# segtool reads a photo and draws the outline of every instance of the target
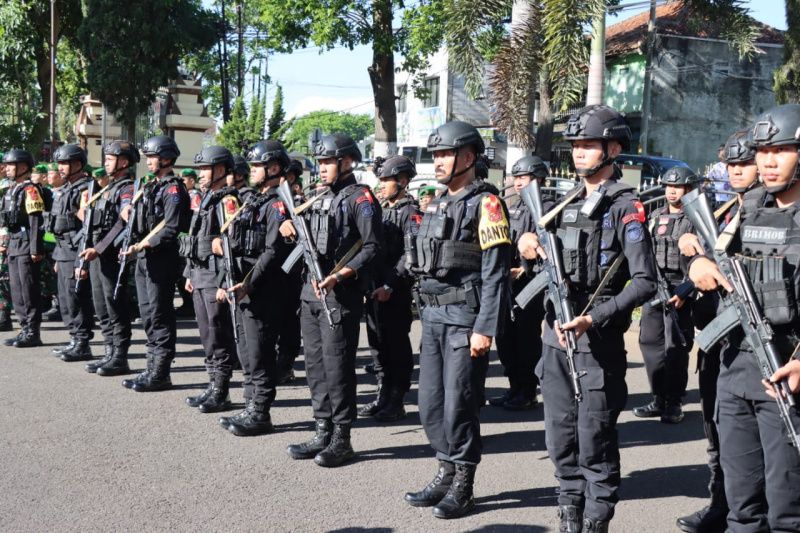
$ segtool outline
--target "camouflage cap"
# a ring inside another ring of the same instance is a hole
[[[181,177],[190,177],[196,179],[197,179],[197,174],[195,170],[190,168],[186,168],[181,171]]]
[[[36,173],[42,174],[47,173],[49,167],[45,164],[39,164],[34,167],[33,172]]]
[[[97,169],[96,169],[92,172],[92,176],[95,178],[102,178],[107,177],[107,174],[104,168],[99,168]]]
[[[53,171],[58,172],[58,167],[57,163],[53,162],[48,165],[48,171]]]
[[[435,196],[436,192],[436,187],[434,186],[424,186],[426,187],[421,187],[419,190],[419,197],[426,196]]]

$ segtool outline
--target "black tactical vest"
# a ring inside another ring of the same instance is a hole
[[[28,219],[25,207],[25,189],[33,183],[27,180],[18,184],[14,184],[4,191],[2,203],[2,208],[0,211],[0,226],[6,227],[10,232],[15,233],[24,227],[28,227]]]
[[[589,196],[566,206],[560,214],[560,221],[557,233],[561,246],[565,274],[578,290],[590,293],[595,291],[608,270],[622,252],[622,243],[617,240],[617,230],[611,218],[611,206],[616,198],[629,194],[634,201],[635,189],[627,184],[616,182],[608,182]],[[622,264],[606,285],[602,294],[616,294],[621,291],[629,277],[626,264]]]
[[[793,330],[800,331],[798,323],[798,301],[800,301],[800,206],[795,205],[787,208],[776,208],[771,195],[762,190],[757,194],[750,197],[742,209],[742,217],[738,232],[740,249],[738,256],[747,272],[765,316],[772,326],[792,326]],[[756,207],[760,204],[768,207]]]
[[[218,190],[205,193],[197,210],[193,212],[188,233],[179,237],[179,254],[199,264],[204,264],[213,256],[212,247],[212,241],[220,235],[220,225],[217,213],[217,207],[222,199],[227,196],[236,196],[236,190],[228,186]]]
[[[431,200],[424,214],[416,241],[416,251],[418,266],[413,270],[417,272],[440,278],[446,276],[452,270],[480,273],[482,265],[482,253],[479,242],[478,228],[481,202],[484,197],[490,193],[485,184],[477,183],[469,185],[465,194],[456,200],[450,197],[438,196]]]
[[[369,191],[366,186],[359,184],[352,184],[345,187],[335,195],[326,194],[312,204],[309,222],[309,228],[313,241],[321,255],[333,257],[344,240],[344,232],[347,225],[345,220],[346,208],[343,204],[349,197],[362,191]]]
[[[164,219],[165,213],[163,202],[163,192],[171,186],[176,186],[187,208],[181,214],[180,231],[188,231],[192,212],[189,208],[189,202],[188,193],[181,178],[171,174],[160,179],[149,182],[145,186],[141,201],[137,202],[136,227],[136,233],[144,236]]]
[[[120,196],[123,189],[132,185],[133,181],[130,177],[125,177],[112,182],[94,204],[92,226],[92,234],[96,242],[102,238],[116,223],[119,217],[119,210]]]
[[[680,265],[680,251],[678,247],[679,238],[684,234],[692,231],[691,223],[683,212],[671,214],[667,206],[656,211],[651,215],[650,230],[653,241],[653,249],[657,265],[664,277],[671,282],[679,282],[684,277]]]
[[[256,258],[263,252],[266,246],[267,222],[267,209],[270,203],[277,202],[279,198],[275,189],[271,189],[264,194],[260,194],[253,190],[239,189],[239,195],[244,203],[241,211],[237,217],[236,222],[232,224],[229,234],[235,255]]]
[[[48,219],[48,226],[47,230],[58,236],[68,236],[77,232],[82,228],[82,222],[77,216],[78,211],[81,203],[81,195],[88,189],[89,183],[89,178],[83,178],[73,183],[64,185],[62,193],[54,198],[51,215]]]
[[[395,264],[400,256],[404,254],[404,216],[408,210],[416,210],[416,205],[411,198],[405,197],[392,206],[387,203],[383,206],[382,212],[383,232],[383,245],[385,262],[388,264]]]

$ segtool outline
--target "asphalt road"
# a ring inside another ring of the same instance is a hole
[[[43,327],[44,347],[33,349],[0,348],[0,531],[499,531],[557,531],[554,470],[545,450],[542,407],[519,414],[487,406],[482,413],[484,456],[476,477],[476,512],[462,519],[448,522],[433,518],[429,509],[411,508],[402,501],[404,491],[420,489],[432,479],[436,465],[418,418],[415,387],[407,401],[408,418],[385,426],[363,418],[352,431],[357,460],[341,468],[324,469],[309,461],[293,461],[285,454],[286,445],[307,439],[312,428],[312,417],[301,357],[296,364],[296,384],[280,388],[272,412],[277,431],[269,436],[238,438],[217,426],[218,415],[203,414],[185,405],[184,398],[205,388],[206,378],[195,322],[179,322],[179,355],[173,368],[174,391],[144,394],[123,389],[120,378],[105,378],[85,373],[82,363],[63,363],[49,353],[67,337],[52,321]],[[674,426],[634,418],[628,409],[619,421],[624,484],[611,531],[675,532],[675,518],[705,505],[707,473],[695,375],[691,376],[684,423]],[[647,383],[636,341],[636,330],[628,333],[630,408],[649,400]],[[498,394],[506,384],[494,351],[486,395]],[[133,369],[144,367],[143,331],[136,329],[131,353]],[[359,404],[368,402],[374,389],[374,378],[359,370]],[[241,375],[237,372],[232,396],[241,408]],[[368,361],[368,350],[359,350],[359,365]],[[418,343],[419,329],[415,322],[412,336]],[[98,356],[102,347],[95,341],[94,350]]]

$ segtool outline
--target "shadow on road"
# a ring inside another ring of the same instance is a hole
[[[477,513],[503,509],[541,507],[553,507],[557,506],[556,487],[540,487],[535,488],[503,492],[498,494],[487,496],[482,496],[475,499]],[[554,521],[555,519],[555,509],[554,511]]]
[[[672,497],[677,496],[699,498],[708,498],[708,489],[709,471],[706,464],[696,464],[654,468],[647,470],[634,471],[622,479],[620,494],[622,500],[636,500]]]
[[[704,439],[700,412],[687,412],[683,422],[677,425],[661,423],[659,419],[638,419],[618,424],[620,448],[628,448],[649,445],[673,444]]]

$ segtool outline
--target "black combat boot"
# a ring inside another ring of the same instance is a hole
[[[633,413],[636,417],[647,418],[660,417],[664,411],[665,405],[666,403],[664,399],[656,396],[651,402],[643,406],[637,407],[633,409]]]
[[[374,417],[379,420],[388,422],[395,421],[405,418],[406,414],[404,407],[404,399],[405,393],[400,389],[392,388],[389,393],[387,403],[382,409],[375,413]]]
[[[253,407],[254,400],[249,399],[245,399],[245,409],[236,414],[232,416],[223,416],[218,419],[220,426],[226,429],[229,429],[230,424],[237,422],[249,414]]]
[[[201,394],[193,396],[187,397],[185,400],[186,404],[190,406],[195,408],[207,400],[211,395],[214,388],[214,378],[213,374],[209,374],[209,382],[205,390]]]
[[[71,350],[75,347],[77,340],[71,336],[69,342],[66,344],[58,346],[52,349],[51,352],[55,357],[60,357],[63,352]]]
[[[433,516],[442,519],[450,519],[459,518],[467,514],[473,510],[475,505],[473,495],[474,478],[476,470],[476,465],[456,464],[453,480],[446,494],[442,499],[433,509]]]
[[[454,477],[455,471],[455,465],[451,462],[440,460],[438,470],[432,481],[424,488],[418,492],[409,492],[405,494],[405,501],[410,505],[416,507],[431,507],[437,505],[447,493]]]
[[[104,344],[104,355],[101,359],[85,364],[85,370],[90,373],[96,373],[98,369],[107,363],[111,360],[114,354],[114,346],[110,344]]]
[[[317,465],[324,467],[338,467],[353,458],[355,454],[351,444],[350,431],[352,426],[345,424],[335,424],[330,442],[327,447],[316,455],[314,460]]]
[[[162,356],[153,356],[152,369],[146,380],[133,383],[132,390],[139,392],[153,392],[172,389],[172,384],[170,374],[170,368],[172,361],[166,357]]]
[[[246,415],[239,419],[229,422],[228,427],[229,431],[237,436],[255,436],[269,434],[274,430],[269,411],[269,405],[265,402],[256,402],[254,401],[251,408]]]
[[[0,332],[4,332],[13,331],[13,324],[11,319],[9,309],[5,308],[0,311]]]
[[[502,407],[515,396],[516,392],[515,388],[508,388],[502,395],[493,397],[489,399],[489,405],[496,407]]]
[[[138,383],[143,382],[149,379],[149,376],[153,369],[153,364],[154,356],[148,352],[146,355],[146,369],[133,378],[131,379],[126,379],[122,381],[122,385],[126,388],[131,389],[133,388],[134,384]]]
[[[682,531],[689,533],[698,533],[724,531],[727,523],[727,518],[728,510],[727,505],[714,505],[713,501],[712,504],[694,513],[677,519],[677,527]]]
[[[42,346],[42,343],[38,327],[36,328],[28,328],[24,335],[18,340],[14,342],[13,346],[19,348],[28,348]]]
[[[383,386],[382,380],[380,377],[377,382],[377,396],[374,400],[358,409],[358,416],[363,417],[368,417],[373,416],[385,407],[388,401],[388,388]]]
[[[559,533],[581,533],[583,525],[583,510],[579,507],[572,505],[559,505],[557,513],[558,513],[559,523]]]
[[[582,533],[608,533],[609,522],[607,521],[597,520],[589,518],[584,518]]]
[[[61,353],[60,359],[65,362],[87,361],[92,359],[92,354],[88,339],[77,340],[74,347],[70,350],[66,350]]]
[[[96,374],[102,376],[117,376],[131,373],[128,361],[128,346],[118,346],[113,349],[112,358],[105,364],[98,368]]]
[[[315,435],[309,440],[299,444],[291,445],[287,447],[287,452],[292,459],[310,459],[315,457],[316,455],[327,447],[331,440],[333,425],[330,419],[317,419]]]
[[[535,389],[535,387],[532,388],[526,387],[518,389],[516,393],[508,400],[507,400],[503,406],[505,409],[513,411],[521,411],[535,408],[538,404]]]
[[[27,331],[27,327],[22,327],[20,331],[14,336],[7,339],[4,339],[3,344],[10,347],[15,345],[18,340],[21,340]]]
[[[42,313],[42,320],[47,321],[61,321],[62,317],[60,312],[60,308],[57,296],[53,296],[51,303],[50,308]]]
[[[231,409],[231,401],[229,391],[229,385],[230,377],[217,374],[214,380],[214,385],[211,393],[206,400],[198,405],[199,412],[207,413],[215,413]]]
[[[665,407],[661,415],[661,422],[669,424],[679,424],[684,418],[684,414],[682,410],[682,404],[680,400],[668,399],[666,402]]]

